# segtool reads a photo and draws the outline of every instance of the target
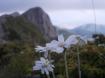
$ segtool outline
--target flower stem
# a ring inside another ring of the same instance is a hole
[[[79,52],[79,48],[77,46],[77,54],[78,66],[78,72],[79,78],[81,78],[81,74],[80,63],[80,59]]]
[[[51,60],[51,56],[49,51],[48,58],[49,56],[49,60]],[[52,74],[53,78],[55,78],[55,75],[53,70]]]
[[[50,78],[50,76],[51,75],[47,74],[47,78]]]
[[[55,75],[53,70],[52,74],[53,78],[55,78]]]
[[[66,74],[66,78],[69,78],[68,68],[67,63],[67,56],[66,49],[64,49],[64,55],[65,67]]]

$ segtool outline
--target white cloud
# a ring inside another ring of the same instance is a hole
[[[69,28],[73,28],[79,25],[89,23],[94,23],[93,9],[92,6],[92,0],[0,0],[0,15],[4,14],[6,14],[4,13],[9,14],[13,12],[18,11],[22,13],[23,12],[30,8],[37,6],[39,6],[43,8],[50,16],[53,23],[53,24],[57,25],[61,27]],[[105,0],[93,0],[95,6],[94,6],[96,10],[97,24],[105,24],[104,19],[105,21]]]
[[[69,29],[74,28],[80,25],[90,23],[95,23],[94,19],[93,10],[61,10],[59,11],[55,11],[51,12],[51,11],[47,13],[49,14],[54,25],[56,25],[62,28],[71,28]],[[105,24],[104,19],[105,21],[105,10],[98,10],[94,11],[96,12],[96,23],[99,24]]]
[[[33,7],[38,6],[39,6],[46,10],[66,10],[70,9],[68,10],[73,9],[93,9],[92,6],[92,0],[0,0],[0,12],[14,11],[21,10],[26,10]],[[98,9],[105,9],[105,0],[93,0],[95,5],[95,8]]]

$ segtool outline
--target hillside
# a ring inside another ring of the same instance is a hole
[[[38,41],[40,41],[44,39],[42,35],[35,27],[36,26],[32,24],[20,16],[19,17],[15,17],[15,18],[11,16],[5,16],[6,20],[6,22],[4,23],[2,23],[3,30],[5,34],[4,35],[2,39],[7,41],[11,40],[9,41],[16,40],[29,41],[33,40]]]
[[[34,49],[36,45],[40,44],[43,45],[43,43],[50,41],[51,39],[55,39],[57,36],[56,30],[52,23],[51,22],[49,16],[43,11],[44,10],[38,7],[36,7],[31,9],[30,9],[22,14],[20,14],[17,12],[7,15],[7,14],[0,16],[0,78],[26,78],[28,74],[29,75],[30,75],[32,71],[32,68],[33,62],[38,56],[35,51]]]
[[[66,29],[55,27],[57,31],[58,34],[60,34],[58,35],[63,34],[66,38],[72,34],[74,33],[69,33],[71,32],[67,29]]]
[[[20,14],[16,12],[9,15],[6,15],[0,16],[0,38],[1,42],[5,40],[5,41],[12,40],[21,40],[26,41],[33,40],[34,42],[43,41],[45,39],[46,41],[49,40],[53,39],[57,37],[56,29],[53,26],[48,15],[40,8],[39,7],[35,7],[35,8],[30,9],[22,14],[20,16]]]
[[[35,7],[37,8],[32,8],[27,11],[21,15],[23,16],[23,17],[36,26],[37,29],[43,34],[45,38],[49,40],[50,39],[55,39],[57,36],[56,29],[54,28],[52,23],[47,13],[43,11],[44,10],[39,7]]]
[[[94,35],[95,31],[95,24],[87,24],[79,26],[78,27],[71,30],[69,31],[72,32],[75,34],[83,35],[84,36],[91,37],[93,33]],[[105,29],[105,26],[103,25],[96,25],[96,33],[98,33],[105,34],[105,30],[104,32]]]

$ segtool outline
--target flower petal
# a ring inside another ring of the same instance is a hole
[[[45,70],[44,72],[44,69],[41,69],[41,73],[44,74]]]
[[[49,75],[49,71],[46,67],[44,70],[47,75]]]
[[[38,46],[34,49],[36,49],[36,52],[45,52],[46,50],[46,48],[41,46]]]
[[[77,36],[76,35],[73,35],[69,36],[69,37],[65,42],[65,46],[63,47],[67,48],[71,46],[73,44],[77,44],[78,43]]]
[[[62,53],[64,50],[64,48],[60,47],[56,47],[56,48],[52,50],[57,53]]]
[[[50,42],[52,43],[48,43],[47,42],[46,47],[52,47],[58,44],[58,41],[54,40],[52,41]]]
[[[58,37],[58,41],[62,43],[63,41],[64,43],[64,36],[63,35],[59,35]]]
[[[40,66],[33,66],[33,70],[40,70]]]
[[[44,57],[47,58],[48,56],[48,51],[46,52],[44,52]]]
[[[51,51],[54,51],[52,50],[56,49],[56,46],[57,48],[59,44],[58,41],[54,40],[52,41],[50,42],[52,43],[47,43],[46,46],[47,49]]]
[[[46,62],[45,58],[41,57],[40,59],[42,63],[46,63]]]
[[[35,61],[35,64],[42,64],[42,62],[40,61]]]
[[[49,71],[53,72],[53,69],[49,64],[48,69]]]

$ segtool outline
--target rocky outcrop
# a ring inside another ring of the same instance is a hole
[[[57,33],[55,27],[54,28],[49,17],[40,7],[36,7],[31,9],[30,9],[21,16],[23,16],[32,23],[35,24],[35,26],[39,26],[36,28],[38,28],[40,32],[44,35],[45,38],[49,39],[53,39],[57,37]],[[38,25],[36,25],[36,24],[37,24]]]
[[[57,33],[55,27],[53,27],[53,26],[48,15],[40,8],[38,7],[35,8],[29,9],[29,10],[22,14],[21,15],[17,12],[15,12],[9,15],[4,15],[0,16],[0,43],[6,39],[7,40],[9,39],[7,38],[11,39],[12,38],[8,38],[10,37],[14,37],[12,39],[18,39],[16,38],[21,36],[25,38],[26,38],[26,34],[29,32],[30,32],[32,36],[34,33],[34,36],[36,36],[35,39],[37,37],[35,34],[37,30],[37,34],[39,31],[39,36],[40,34],[45,38],[43,39],[49,40],[57,38]],[[28,38],[28,36],[30,37],[29,33],[27,36]],[[17,35],[17,36],[15,35],[16,33]],[[15,33],[12,33],[13,32]],[[7,36],[8,34],[8,37]]]
[[[2,23],[3,25],[6,21],[6,17],[8,17],[8,15],[2,15],[4,16],[0,16],[0,42],[5,39],[3,39],[5,35],[5,33],[3,27]]]
[[[10,14],[11,16],[16,17],[20,15],[18,12],[13,12],[15,13]]]

